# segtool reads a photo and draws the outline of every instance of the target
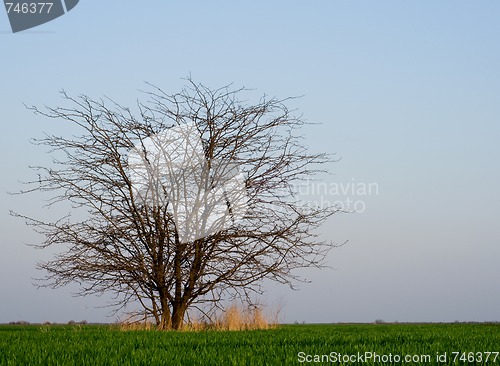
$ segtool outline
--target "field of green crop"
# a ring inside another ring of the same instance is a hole
[[[156,331],[125,331],[109,326],[86,325],[82,326],[20,326],[10,325],[0,326],[0,365],[239,365],[391,365],[407,364],[420,365],[468,365],[473,364],[500,365],[500,324],[381,324],[347,325],[286,325],[272,330],[242,331],[162,332]]]

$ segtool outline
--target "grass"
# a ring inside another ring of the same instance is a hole
[[[0,326],[0,365],[241,365],[360,364],[367,365],[404,364],[404,362],[390,362],[386,357],[398,355],[429,355],[432,362],[414,362],[409,364],[467,365],[475,363],[468,360],[469,352],[500,352],[500,324],[380,324],[346,325],[285,325],[274,329],[235,331],[167,332],[141,330],[125,331],[116,326],[100,325],[38,325],[22,326],[10,325]],[[331,352],[347,355],[369,352],[376,353],[381,359],[358,362],[330,363]],[[476,364],[500,365],[500,355],[493,361],[494,353],[486,363],[477,362]],[[447,362],[436,363],[436,354],[442,355],[447,352]],[[461,353],[453,363],[453,352],[466,352],[465,357],[460,361]],[[306,362],[315,358],[318,362]],[[480,357],[474,353],[475,361]],[[481,354],[484,360],[487,355]]]
[[[209,319],[205,316],[197,319],[189,319],[183,326],[182,331],[188,331],[226,330],[232,331],[251,330],[258,330],[275,328],[277,324],[278,312],[273,315],[267,314],[259,307],[244,307],[232,304],[222,312],[218,314],[212,314],[213,317]],[[156,327],[152,322],[132,316],[132,317],[119,323],[120,330],[152,330]]]

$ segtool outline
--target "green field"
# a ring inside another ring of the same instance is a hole
[[[78,326],[38,325],[22,326],[8,325],[0,326],[0,365],[308,365],[348,364],[373,365],[406,364],[425,365],[429,364],[466,365],[473,364],[500,365],[500,324],[379,324],[333,325],[286,325],[272,330],[242,331],[164,332],[154,331],[124,331],[115,327],[90,325]],[[446,362],[436,362],[437,354],[443,360],[446,352]]]

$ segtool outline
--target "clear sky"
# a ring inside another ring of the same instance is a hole
[[[24,223],[9,216],[9,209],[48,217],[54,213],[40,209],[44,202],[37,196],[10,196],[6,193],[22,188],[18,181],[34,177],[27,166],[50,162],[46,152],[27,141],[44,133],[67,133],[62,123],[35,116],[21,104],[54,105],[61,101],[57,92],[63,88],[73,95],[108,96],[126,105],[140,99],[145,80],[176,93],[185,83],[180,79],[191,73],[193,79],[215,88],[231,82],[275,97],[304,96],[292,102],[307,121],[322,123],[304,130],[307,144],[315,151],[335,152],[342,160],[327,167],[333,174],[321,182],[329,189],[315,199],[357,203],[361,212],[333,217],[322,227],[321,236],[346,245],[332,252],[327,261],[333,269],[301,271],[312,283],[300,285],[300,292],[269,284],[264,302],[273,307],[283,306],[282,320],[287,322],[388,321],[475,321],[500,320],[500,52],[500,3],[496,1],[251,1],[104,1],[82,0],[71,12],[47,24],[12,35],[5,11],[0,11],[1,164],[0,197],[0,322],[23,320],[34,322],[79,320],[110,321],[108,309],[97,308],[104,299],[71,297],[72,288],[54,290],[34,288],[32,278],[42,275],[34,269],[36,260],[51,257],[52,251],[38,251],[24,244],[41,240]],[[336,195],[335,188],[372,184],[378,188],[365,196],[360,191]]]

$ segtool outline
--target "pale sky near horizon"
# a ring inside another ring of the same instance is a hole
[[[311,281],[294,291],[282,286],[268,285],[264,302],[272,308],[282,307],[282,322],[370,322],[379,319],[390,321],[500,321],[500,46],[500,2],[489,0],[479,2],[459,1],[253,1],[134,2],[82,0],[71,12],[53,21],[28,31],[12,34],[6,13],[0,9],[1,150],[0,213],[0,323],[19,320],[34,322],[80,320],[95,322],[114,321],[101,298],[72,298],[72,287],[55,290],[34,288],[32,278],[43,275],[34,269],[37,260],[51,257],[51,252],[35,250],[24,243],[40,240],[24,223],[8,215],[10,209],[30,214],[51,215],[36,196],[11,196],[6,193],[21,189],[19,181],[34,177],[28,166],[51,162],[44,149],[31,145],[28,140],[44,133],[68,133],[61,123],[31,114],[22,103],[53,106],[62,103],[58,92],[64,88],[70,95],[87,94],[96,98],[108,96],[127,106],[140,97],[146,81],[175,93],[185,84],[182,78],[191,74],[193,79],[215,88],[231,83],[253,89],[256,95],[264,94],[280,97],[303,96],[289,103],[309,122],[322,123],[304,129],[305,141],[312,151],[335,153],[342,159],[327,166],[333,174],[323,178],[323,201],[357,202],[363,212],[333,216],[321,229],[321,236],[346,245],[330,253],[328,263],[333,269],[305,270],[299,273]],[[377,189],[368,194],[350,191],[353,183],[358,188],[370,184]],[[348,193],[336,195],[334,189],[347,189]]]

